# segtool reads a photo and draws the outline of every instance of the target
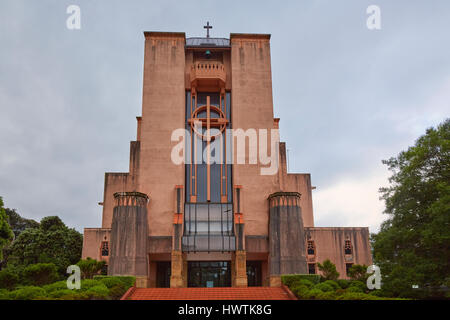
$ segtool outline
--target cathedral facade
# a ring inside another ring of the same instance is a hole
[[[348,268],[353,264],[372,264],[368,227],[315,227],[312,202],[312,189],[310,174],[287,173],[285,143],[279,141],[279,119],[274,118],[269,34],[230,34],[229,39],[208,37],[186,38],[184,33],[166,32],[144,32],[145,40],[142,116],[137,117],[137,139],[130,144],[130,164],[128,173],[105,173],[102,228],[84,228],[83,256],[106,261],[109,275],[135,275],[139,287],[212,287],[279,286],[281,274],[318,273],[317,263],[329,259],[335,264],[342,278],[346,278]]]

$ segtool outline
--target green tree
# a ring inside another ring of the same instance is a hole
[[[11,290],[19,283],[19,277],[17,273],[9,269],[4,269],[0,271],[0,288]]]
[[[13,209],[5,208],[6,214],[8,217],[8,221],[15,236],[17,238],[21,232],[28,228],[39,228],[39,223],[34,220],[21,217],[16,211],[17,210]]]
[[[80,268],[81,274],[83,279],[92,279],[94,275],[95,275],[99,274],[106,263],[105,261],[98,261],[89,257],[86,259],[81,259],[77,264]]]
[[[355,264],[351,266],[349,270],[348,275],[352,280],[360,281],[366,283],[369,274],[367,274],[367,270],[368,266],[364,265]]]
[[[13,233],[7,219],[6,211],[5,211],[2,197],[0,197],[0,270],[3,263],[3,249],[13,238]]]
[[[402,152],[397,156],[383,161],[392,173],[389,181],[391,186],[379,189],[386,206],[385,213],[389,215],[388,219],[382,223],[379,234],[372,235],[372,242],[375,263],[380,267],[383,278],[383,289],[395,296],[414,296],[417,291],[412,289],[412,285],[418,285],[422,290],[427,288],[432,296],[438,293],[438,289],[450,277],[450,122],[449,118],[436,128],[427,129],[426,134],[420,137],[413,146]]]
[[[327,259],[322,263],[324,264],[318,263],[317,266],[318,264],[318,268],[322,273],[322,275],[325,280],[337,280],[339,276],[339,273],[336,268],[335,264],[334,264],[328,259]]]
[[[28,284],[36,286],[41,286],[55,282],[59,277],[56,266],[52,263],[39,263],[37,264],[33,264],[26,267],[23,271],[23,275],[24,279]]]
[[[39,228],[29,228],[24,230],[11,245],[9,249],[10,253],[8,259],[8,266],[11,265],[15,267],[24,267],[30,264],[43,263],[54,263],[57,267],[58,272],[62,275],[65,275],[66,270],[69,265],[75,264],[80,260],[82,248],[82,235],[74,229],[68,227],[57,217],[47,217],[42,219]]]

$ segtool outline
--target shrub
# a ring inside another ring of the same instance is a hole
[[[70,290],[71,292],[67,294],[60,297],[61,300],[87,300],[89,299],[89,295],[84,292],[80,292],[80,290]]]
[[[128,288],[134,285],[135,283],[136,278],[133,276],[111,276],[97,275],[92,279],[102,281],[105,279],[119,279],[124,285],[124,286]]]
[[[45,290],[39,287],[33,286],[26,286],[17,290],[10,292],[9,296],[11,299],[18,300],[24,300],[41,299],[46,297],[46,293]]]
[[[320,275],[310,274],[287,274],[281,276],[282,281],[286,286],[291,287],[291,284],[295,281],[303,280],[307,280],[313,283],[314,284],[316,284],[320,282]]]
[[[89,257],[86,259],[82,259],[76,264],[80,267],[82,278],[85,279],[92,279],[94,275],[95,275],[101,272],[106,263],[105,261],[98,261]]]
[[[318,295],[317,298],[317,299],[322,300],[335,300],[337,296],[335,292],[331,291],[327,292],[324,292]]]
[[[308,297],[308,293],[309,289],[305,286],[304,285],[300,285],[292,288],[292,292],[299,298],[303,298],[304,299]]]
[[[367,300],[367,298],[369,295],[363,293],[357,292],[348,292],[338,297],[338,300]]]
[[[339,284],[340,288],[345,289],[347,289],[350,285],[351,282],[348,280],[343,279],[339,279],[335,281]]]
[[[367,289],[367,285],[364,283],[360,281],[351,281],[350,285],[348,289],[349,291],[354,292],[365,292]],[[356,288],[359,290],[354,289],[350,290],[352,288]]]
[[[9,298],[9,291],[6,289],[0,289],[0,300],[8,300]]]
[[[26,267],[23,271],[23,275],[27,283],[37,286],[40,286],[54,282],[58,279],[57,267],[52,263],[40,263],[36,264],[33,264]]]
[[[339,272],[336,270],[336,266],[328,259],[327,259],[322,263],[324,264],[319,263],[317,264],[319,269],[322,273],[323,278],[326,280],[337,280],[339,276]]]
[[[109,291],[109,295],[112,299],[117,300],[119,299],[125,294],[128,289],[121,283],[120,284],[113,286]]]
[[[324,282],[325,283],[320,283],[315,285],[313,288],[313,289],[317,289],[323,292],[334,292],[335,290],[332,286]]]
[[[50,292],[56,291],[68,289],[67,286],[67,282],[65,281],[59,281],[43,286],[43,289],[48,293],[52,293]]]
[[[332,290],[335,290],[340,289],[340,285],[335,281],[331,280],[327,280],[322,283],[329,285],[334,289]]]
[[[348,292],[355,293],[364,293],[364,289],[363,291],[360,287],[355,286],[351,286],[345,290]]]
[[[298,283],[300,285],[305,286],[309,289],[313,287],[314,285],[314,283],[309,280],[305,279],[302,279],[297,281],[294,283]]]
[[[107,289],[106,285],[101,282],[101,281],[89,279],[84,279],[86,280],[81,280],[80,289],[82,291],[86,291],[91,288],[97,286],[101,286]]]
[[[339,289],[335,291],[336,296],[340,296],[346,293],[348,291],[345,289]]]
[[[386,297],[385,293],[386,295],[386,293],[381,290],[372,290],[374,291],[370,291],[369,294],[370,295],[380,297]]]
[[[74,290],[71,290],[66,288],[66,289],[55,290],[47,294],[49,295],[46,295],[50,298],[56,299],[60,298],[64,296],[68,296],[73,294],[74,292]]]
[[[324,292],[318,289],[314,288],[310,290],[309,289],[307,296],[308,299],[317,299],[319,295],[323,293]]]
[[[364,282],[366,281],[369,275],[369,274],[366,273],[367,271],[368,266],[364,265],[355,264],[351,266],[348,272],[350,279]]]
[[[10,270],[6,269],[0,271],[0,288],[11,290],[15,288],[19,281],[19,276],[14,272]]]
[[[97,285],[99,286],[94,286],[87,289],[85,293],[88,295],[89,299],[94,300],[104,300],[109,298],[109,291],[106,287],[105,285]]]
[[[120,278],[114,277],[107,277],[103,278],[96,278],[93,280],[99,281],[105,285],[108,289],[113,287],[117,285],[123,285],[123,283]]]

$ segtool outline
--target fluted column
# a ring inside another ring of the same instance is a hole
[[[269,243],[270,249],[269,264],[270,282],[274,284],[279,281],[275,278],[285,274],[297,274],[306,273],[307,267],[305,252],[305,245],[304,230],[300,205],[300,194],[296,192],[277,192],[269,196]]]
[[[148,275],[148,265],[147,248],[148,234],[147,209],[148,195],[137,192],[119,192],[114,194],[115,202],[115,206],[113,210],[113,214],[111,234],[111,252],[108,271],[108,275],[131,275],[146,278]]]

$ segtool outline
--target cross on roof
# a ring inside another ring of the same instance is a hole
[[[207,29],[207,38],[209,38],[209,29],[212,29],[213,27],[209,25],[209,21],[207,21],[207,25],[203,27],[206,29]]]

